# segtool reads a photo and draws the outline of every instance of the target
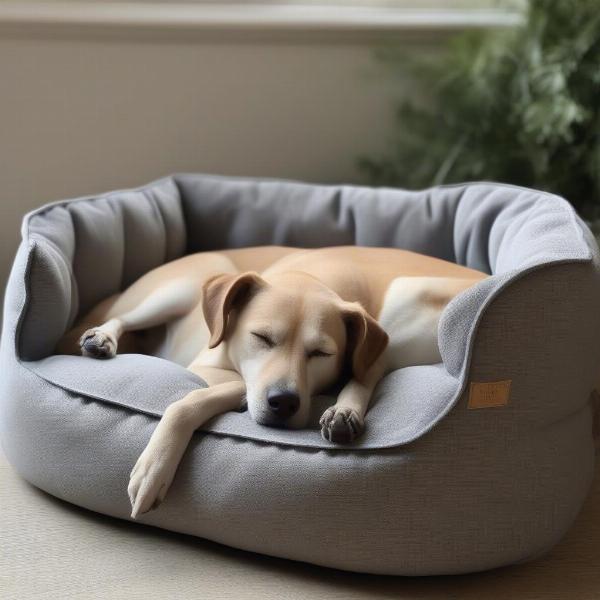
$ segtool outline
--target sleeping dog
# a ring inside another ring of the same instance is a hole
[[[58,352],[80,351],[91,358],[111,358],[120,350],[150,353],[182,364],[206,381],[209,387],[195,390],[168,407],[132,471],[128,489],[134,519],[162,502],[194,430],[216,415],[246,405],[252,418],[262,425],[304,428],[309,418],[311,396],[333,385],[346,371],[350,374],[334,405],[326,410],[319,421],[324,439],[337,443],[349,443],[362,433],[368,405],[375,386],[385,373],[405,366],[437,363],[441,360],[437,340],[438,320],[445,306],[453,297],[486,276],[482,273],[448,262],[398,249],[355,247],[333,247],[309,250],[272,246],[193,254],[161,266],[143,276],[121,294],[108,298],[92,310],[59,344]]]

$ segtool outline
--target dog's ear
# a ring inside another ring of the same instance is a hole
[[[215,348],[224,338],[230,313],[235,309],[239,310],[257,289],[267,284],[256,272],[246,272],[241,274],[221,274],[211,277],[203,284],[202,295],[204,317],[210,332],[209,348]]]
[[[350,360],[353,376],[359,382],[363,381],[369,369],[381,355],[387,346],[389,339],[387,334],[379,324],[359,303],[345,301],[342,305],[342,317],[346,325],[347,337],[346,352]]]

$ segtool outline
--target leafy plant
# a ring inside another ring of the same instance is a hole
[[[361,166],[373,184],[413,187],[472,180],[497,180],[548,190],[564,196],[587,218],[600,219],[600,0],[529,0],[522,25],[514,28],[462,34],[453,40],[443,58],[411,65],[410,73],[418,94],[399,105],[392,146],[387,156],[361,159]],[[405,69],[408,65],[397,56],[390,63],[396,67],[401,60]]]

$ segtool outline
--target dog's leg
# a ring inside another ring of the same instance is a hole
[[[338,397],[336,404],[328,408],[323,414],[320,420],[322,438],[328,441],[336,443],[350,443],[360,436],[364,430],[364,419],[375,387],[383,375],[385,363],[383,358],[379,358],[370,368],[362,382],[352,379],[345,385]]]
[[[151,328],[186,314],[198,303],[200,296],[200,289],[198,285],[184,280],[174,280],[158,288],[140,301],[137,305],[122,314],[117,313],[101,325],[87,329],[80,338],[79,343],[82,355],[96,358],[110,358],[116,355],[119,339],[123,333]]]
[[[386,294],[383,308],[378,320],[389,335],[389,342],[384,354],[374,363],[362,383],[352,379],[343,389],[335,405],[325,411],[320,421],[323,438],[332,442],[351,442],[364,431],[364,419],[374,389],[385,372],[413,365],[433,364],[441,361],[437,338],[439,319],[444,308],[453,297],[473,284],[474,280],[431,277],[400,277],[393,281]]]
[[[211,387],[193,391],[169,406],[152,435],[148,444],[136,463],[130,475],[128,492],[132,507],[132,518],[149,511],[161,503],[171,484],[178,466],[195,430],[207,421],[218,414],[239,408],[243,401],[246,389],[244,382],[236,372],[213,368],[189,368],[204,379]]]

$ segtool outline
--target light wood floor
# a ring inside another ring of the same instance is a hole
[[[213,543],[97,515],[52,498],[21,480],[0,455],[0,599],[5,600],[53,599],[154,600],[220,599],[347,600],[367,599],[432,600],[538,600],[600,600],[600,476],[596,478],[594,488],[579,518],[566,538],[549,556],[532,563],[475,575],[431,578],[401,578],[358,575],[237,551]]]

